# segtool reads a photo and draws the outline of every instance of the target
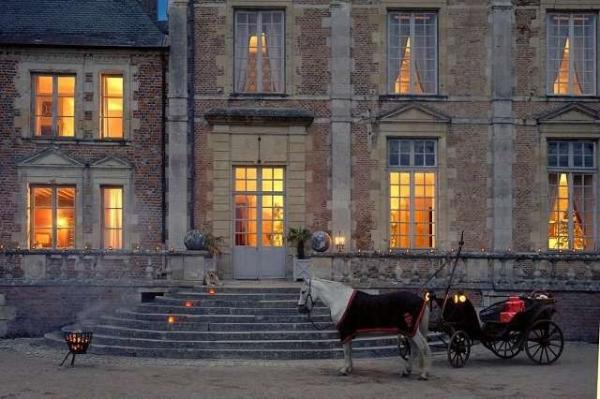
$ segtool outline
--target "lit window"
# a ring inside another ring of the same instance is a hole
[[[578,96],[583,95],[594,95],[596,91],[596,47],[595,42],[596,34],[596,15],[581,13],[553,13],[548,16],[548,43],[547,47],[548,71],[547,84],[549,94]]]
[[[102,95],[101,118],[101,134],[103,139],[119,139],[123,138],[123,75],[102,75]]]
[[[33,75],[34,89],[34,136],[49,137],[57,136],[62,137],[73,137],[75,133],[75,77],[66,75],[40,75]]]
[[[31,248],[74,248],[75,224],[75,187],[69,186],[31,186],[30,193]]]
[[[394,139],[389,141],[388,159],[389,173],[389,196],[390,248],[412,248],[421,249],[434,248],[436,244],[436,198],[437,194],[436,151],[436,140],[429,140]]]
[[[234,172],[235,186],[234,198],[235,210],[235,245],[256,247],[259,245],[263,247],[283,247],[285,230],[284,221],[284,169],[277,167],[256,168],[252,167],[236,167]]]
[[[103,240],[103,247],[109,249],[123,249],[123,187],[104,187],[101,189],[102,193],[102,212],[103,216],[102,220]]]
[[[435,94],[437,90],[437,13],[390,12],[388,18],[388,92],[395,94]]]
[[[549,190],[550,188],[548,227],[548,248],[555,250],[568,249],[586,251],[594,250],[595,201],[594,182],[596,173],[595,166],[595,143],[590,141],[548,141],[548,148]]]
[[[284,33],[284,11],[255,11],[241,10],[235,12],[235,65],[234,69],[235,91],[241,93],[283,93],[283,85],[284,45],[283,41]]]

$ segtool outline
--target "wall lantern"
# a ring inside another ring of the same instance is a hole
[[[334,244],[338,251],[339,252],[340,252],[344,249],[345,243],[345,237],[340,233],[342,232],[338,232],[338,235],[334,236]]]

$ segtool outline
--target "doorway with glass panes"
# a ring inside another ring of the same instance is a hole
[[[286,255],[285,240],[285,171],[283,167],[234,166],[233,171],[234,186],[233,193],[233,263],[234,279],[256,279],[279,278],[285,277],[285,259]]]

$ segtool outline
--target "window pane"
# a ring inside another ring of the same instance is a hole
[[[32,193],[34,200],[34,205],[36,208],[41,207],[52,207],[52,189],[45,187],[36,187],[32,189]]]
[[[53,77],[51,76],[39,75],[35,77],[35,136],[52,136],[52,111]]]
[[[124,109],[123,90],[123,76],[110,76],[102,76],[102,121],[101,126],[103,138],[123,138],[123,115]]]
[[[123,234],[123,187],[104,187],[102,190],[103,216],[103,227],[104,231],[103,236],[103,244],[104,248],[120,249],[123,248],[123,244],[122,240]]]
[[[57,192],[58,196],[58,207],[75,207],[75,188],[69,187],[61,187],[63,188],[58,188]]]

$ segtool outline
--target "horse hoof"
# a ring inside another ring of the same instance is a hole
[[[351,370],[349,369],[344,368],[339,370],[339,375],[342,376],[348,376],[351,372]]]
[[[424,381],[428,380],[428,375],[426,374],[421,374],[418,379]]]

